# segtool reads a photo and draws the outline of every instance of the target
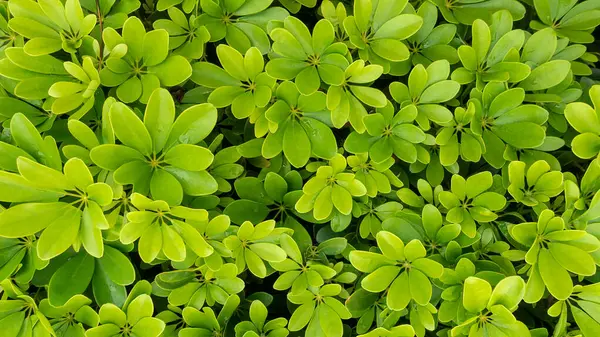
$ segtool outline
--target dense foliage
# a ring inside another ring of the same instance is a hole
[[[600,21],[600,0],[143,0],[7,0],[0,3],[0,337],[352,337],[600,337],[600,151],[600,44],[595,42]]]

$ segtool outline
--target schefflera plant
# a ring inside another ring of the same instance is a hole
[[[383,66],[372,64],[366,65],[364,60],[356,60],[346,68],[344,81],[339,85],[331,85],[327,90],[327,108],[331,113],[331,118],[333,126],[337,128],[342,128],[348,121],[352,125],[353,129],[361,133],[365,130],[363,119],[368,113],[363,103],[368,106],[379,108],[383,108],[388,103],[384,93],[378,89],[368,86],[373,82],[379,78],[383,72]]]
[[[516,201],[531,207],[548,202],[550,198],[559,195],[563,190],[563,181],[564,183],[563,173],[559,171],[553,171],[548,163],[543,160],[539,160],[527,167],[526,163],[519,161],[512,161],[508,166],[508,173],[509,185],[507,190]]]
[[[511,237],[529,249],[525,251],[509,251],[505,253],[510,259],[518,261],[523,259],[527,263],[519,272],[529,274],[524,300],[528,303],[537,303],[544,295],[545,288],[555,298],[559,300],[565,300],[571,295],[573,288],[571,273],[580,276],[593,276],[596,272],[596,264],[592,254],[600,248],[600,241],[594,236],[583,230],[567,229],[564,220],[551,210],[546,209],[540,213],[537,222],[527,222],[512,226],[509,231]]]
[[[192,68],[186,58],[180,55],[169,55],[169,33],[163,29],[156,29],[147,33],[141,20],[136,17],[131,17],[124,23],[121,36],[114,28],[106,28],[102,34],[105,47],[113,51],[105,61],[105,65],[100,72],[100,78],[102,85],[109,87],[116,87],[116,96],[125,103],[131,103],[138,100],[146,105],[153,91],[160,87],[168,87],[177,85],[188,79],[192,73]],[[118,47],[117,53],[113,48]]]
[[[386,304],[389,309],[397,311],[405,309],[412,301],[423,306],[429,304],[433,291],[431,280],[439,279],[444,271],[443,266],[438,262],[426,257],[427,253],[420,240],[412,240],[405,245],[402,240],[392,233],[387,231],[379,231],[376,235],[377,245],[381,253],[356,250],[350,252],[349,259],[353,266],[360,271],[368,274],[361,280],[361,287],[370,292],[379,293],[387,290]]]
[[[125,337],[133,335],[143,337],[159,337],[165,328],[165,323],[158,318],[154,317],[154,304],[150,295],[153,287],[146,281],[139,281],[131,290],[123,306],[119,307],[111,303],[104,304],[100,307],[99,314],[99,325],[86,331],[86,336],[107,337],[114,336]]]
[[[454,98],[460,90],[460,84],[453,80],[447,80],[450,73],[450,63],[446,60],[440,60],[431,63],[426,67],[421,64],[419,64],[413,68],[409,75],[407,84],[400,82],[392,82],[389,87],[390,93],[394,101],[400,104],[402,108],[412,105],[417,108],[417,114],[414,119],[416,120],[422,130],[427,131],[431,128],[431,121],[439,125],[444,125],[452,120],[452,112],[443,105]]]
[[[8,198],[4,197],[2,201],[20,203],[0,213],[0,236],[8,238],[24,238],[41,232],[37,245],[37,254],[43,260],[49,260],[59,255],[72,246],[78,251],[82,246],[93,257],[102,257],[104,250],[102,230],[108,229],[109,225],[102,208],[112,201],[113,195],[111,187],[104,183],[96,182],[84,162],[78,158],[72,158],[64,164],[63,173],[38,163],[26,157],[18,157],[17,164],[19,174],[0,172],[4,184],[10,183],[12,196]]]
[[[335,41],[335,34],[333,26],[328,20],[323,19],[317,22],[313,29],[312,35],[304,23],[295,17],[289,16],[283,21],[283,27],[278,27],[271,30],[269,35],[273,41],[271,59],[266,66],[266,72],[271,76],[280,80],[293,80],[301,94],[309,95],[317,91],[321,87],[322,82],[328,85],[341,85],[345,77],[344,72],[349,63],[346,57],[349,48],[343,43]]]
[[[363,183],[356,179],[355,174],[346,171],[347,164],[345,156],[337,154],[329,161],[329,165],[318,167],[316,174],[302,188],[303,193],[296,203],[295,208],[300,213],[307,213],[311,211],[316,220],[324,220],[330,217],[334,210],[344,215],[350,215],[353,208],[353,197],[359,197],[365,195],[367,191]]]
[[[189,18],[179,9],[175,7],[170,7],[167,12],[170,19],[158,19],[153,24],[154,29],[165,29],[169,34],[169,48],[174,54],[181,55],[189,59],[199,59],[204,56],[205,44],[210,40],[210,34],[205,26],[198,23],[195,15],[191,15]]]
[[[241,119],[249,117],[258,108],[265,108],[270,102],[274,88],[276,84],[276,80],[265,73],[263,56],[257,48],[253,47],[247,50],[244,55],[235,49],[222,43],[216,49],[222,68],[210,62],[198,62],[193,65],[192,81],[203,86],[214,89],[208,97],[207,101],[219,108],[231,106],[231,111],[236,118]]]
[[[293,332],[298,331],[306,327],[304,337],[317,336],[321,336],[342,337],[344,332],[342,320],[350,319],[351,315],[347,308],[335,297],[340,295],[342,288],[339,284],[327,284],[320,287],[312,287],[297,294],[292,293],[288,293],[287,297],[290,302],[299,305],[293,312],[288,324],[288,329]]]
[[[504,153],[507,144],[516,149],[532,149],[542,145],[546,137],[544,125],[548,118],[548,112],[542,107],[532,104],[523,104],[525,97],[525,91],[521,88],[514,88],[508,89],[506,83],[498,82],[489,82],[481,91],[473,89],[469,103],[475,104],[475,111],[470,126],[472,133],[480,138],[484,145],[485,151],[482,156],[489,164],[496,168],[501,168],[505,162]]]
[[[486,333],[492,332],[499,336],[531,336],[529,329],[523,322],[517,320],[513,314],[522,300],[525,293],[525,283],[521,277],[517,276],[510,276],[503,279],[493,288],[488,281],[474,276],[470,276],[464,282],[462,302],[468,319],[451,329],[452,336],[460,337],[465,336],[471,337],[482,336]]]
[[[268,159],[272,158],[282,153],[292,166],[298,168],[306,165],[311,156],[328,160],[336,156],[337,144],[336,139],[330,127],[329,114],[326,108],[326,95],[322,92],[318,91],[308,95],[302,95],[299,91],[297,85],[289,81],[283,81],[277,88],[275,95],[275,102],[265,111],[265,116],[269,123],[269,132],[262,145],[262,156]]]
[[[506,203],[506,198],[500,193],[489,191],[492,187],[494,183],[492,173],[485,171],[472,175],[466,179],[457,174],[453,175],[451,179],[451,186],[450,191],[441,191],[438,196],[440,203],[447,209],[446,220],[451,223],[460,224],[462,232],[470,238],[474,238],[477,233],[477,223],[485,223],[496,220],[498,216],[495,212],[499,211],[505,207]]]
[[[90,156],[96,165],[106,170],[111,171],[116,182],[123,185],[133,185],[133,191],[145,195],[150,194],[154,200],[164,200],[170,205],[178,205],[183,199],[184,194],[194,196],[211,194],[217,190],[218,186],[216,181],[206,170],[213,161],[214,155],[207,148],[196,144],[202,141],[212,130],[216,123],[217,111],[213,105],[206,103],[192,106],[185,110],[175,120],[175,106],[171,94],[165,89],[159,88],[154,91],[146,107],[143,121],[128,107],[121,103],[115,103],[110,107],[109,120],[104,120],[103,123],[111,123],[115,136],[122,144],[104,144],[94,147],[90,152]]]
[[[24,46],[24,51],[31,56],[47,55],[62,50],[74,55],[82,44],[82,40],[94,29],[97,20],[96,15],[92,14],[85,15],[81,6],[79,0],[68,0],[64,4],[60,1],[45,1],[39,2],[28,0],[20,0],[9,3],[10,12],[13,16],[8,23],[9,27],[20,35],[29,39]]]
[[[426,163],[429,159],[426,152],[419,144],[426,140],[426,134],[417,126],[413,123],[418,114],[417,109],[412,105],[407,106],[396,113],[392,104],[389,101],[385,108],[376,109],[376,113],[365,116],[363,120],[367,131],[361,134],[355,131],[348,136],[344,144],[345,149],[352,153],[368,153],[372,161],[379,164],[388,160],[394,155],[404,162],[413,163],[419,160]]]
[[[235,235],[230,235],[222,241],[228,249],[232,251],[232,255],[234,259],[239,273],[243,272],[246,268],[253,274],[258,277],[263,278],[270,272],[267,268],[265,261],[270,262],[281,262],[285,260],[287,256],[286,252],[279,246],[281,235],[294,232],[291,229],[283,227],[274,228],[276,223],[274,220],[267,220],[255,225],[249,221],[245,221],[239,228]]]
[[[139,239],[138,250],[141,259],[147,263],[153,262],[156,258],[167,259],[177,262],[183,261],[186,257],[186,247],[200,257],[206,257],[212,254],[214,250],[205,240],[197,229],[187,222],[208,222],[208,212],[203,209],[196,209],[180,206],[171,207],[163,200],[152,200],[138,193],[133,193],[130,198],[132,205],[138,210],[127,213],[128,221],[120,231],[120,241],[125,244],[129,244]]]
[[[415,14],[402,14],[409,0],[385,0],[381,1],[363,0],[354,1],[354,14],[344,19],[343,25],[352,45],[358,49],[360,58],[373,64],[378,64],[384,67],[384,73],[388,73],[393,68],[395,63],[407,60],[410,56],[410,51],[403,41],[417,32],[423,24],[423,19]]]
[[[210,42],[217,42],[224,39],[228,45],[236,49],[241,53],[245,53],[250,47],[257,47],[263,55],[269,52],[270,42],[267,33],[268,25],[270,21],[280,22],[290,15],[284,8],[274,6],[270,7],[274,0],[246,0],[231,2],[217,1],[198,1],[198,6],[203,10],[196,20],[196,23],[207,28],[210,34]],[[191,5],[196,2],[190,1]]]
[[[463,85],[475,82],[476,87],[482,90],[485,83],[493,81],[517,83],[526,79],[531,72],[530,66],[520,62],[519,52],[525,42],[525,33],[521,30],[512,30],[513,18],[508,11],[502,10],[493,14],[491,25],[480,19],[474,21],[472,27],[472,45],[463,45],[458,48],[458,55],[463,66],[453,71],[451,78]]]

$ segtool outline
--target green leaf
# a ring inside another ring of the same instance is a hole
[[[469,277],[464,281],[463,294],[463,304],[466,310],[472,313],[479,313],[485,309],[492,294],[492,288],[490,284],[486,281],[482,279],[475,277]]]
[[[114,103],[110,109],[110,118],[111,124],[117,138],[125,145],[134,149],[147,156],[149,156],[153,153],[152,139],[143,122],[135,115],[133,111],[124,104],[120,103]]]
[[[86,289],[91,281],[94,271],[94,258],[84,252],[75,255],[57,270],[52,277],[48,289],[48,298],[52,306],[62,306],[74,295],[83,293]]]
[[[538,263],[539,269],[542,279],[548,290],[554,297],[560,300],[564,300],[570,296],[573,288],[573,284],[570,276],[566,270],[561,266],[557,262],[548,249],[543,249],[540,249],[538,257]]]
[[[301,124],[294,120],[291,120],[285,128],[283,139],[283,151],[286,157],[294,167],[301,167],[305,165],[310,157],[311,151],[310,141],[306,131],[302,128]]]
[[[27,203],[14,206],[0,213],[0,236],[8,238],[17,238],[24,237],[35,234],[57,221],[63,216],[68,206],[67,204],[60,202],[55,202],[51,203]]]
[[[157,89],[152,92],[147,104],[144,116],[144,124],[152,140],[153,146],[153,150],[157,153],[161,151],[165,145],[169,136],[170,129],[175,117],[175,106],[171,95],[166,89]]]
[[[545,63],[538,67],[532,70],[531,74],[526,79],[520,83],[520,87],[528,91],[544,90],[555,86],[562,82],[569,73],[571,66],[570,62],[563,60],[554,60]]]

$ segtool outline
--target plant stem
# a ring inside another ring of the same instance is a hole
[[[96,6],[97,16],[99,25],[100,35],[99,42],[100,48],[98,63],[98,70],[99,72],[102,68],[103,60],[104,48],[104,44],[102,36],[103,30],[103,19],[100,7],[99,0],[95,0]]]

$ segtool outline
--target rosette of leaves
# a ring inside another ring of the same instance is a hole
[[[438,309],[438,318],[440,322],[445,323],[452,322],[457,323],[464,322],[468,313],[463,306],[463,291],[465,280],[470,277],[485,278],[486,274],[484,270],[478,272],[475,264],[469,258],[463,257],[458,260],[454,269],[449,268],[445,268],[443,274],[440,278],[443,288],[441,295],[441,303]]]
[[[469,125],[473,119],[475,112],[475,106],[471,101],[467,108],[457,107],[454,112],[454,118],[442,128],[441,128],[436,137],[436,144],[440,145],[439,154],[440,163],[444,166],[449,166],[455,164],[460,156],[462,160],[470,162],[478,162],[481,158],[482,154],[485,150],[481,141],[481,137],[474,134]]]
[[[147,104],[151,94],[159,87],[169,87],[181,84],[191,76],[192,68],[186,58],[180,55],[169,55],[169,33],[163,29],[156,29],[147,33],[141,20],[136,17],[131,17],[124,23],[121,36],[112,28],[106,28],[102,35],[105,46],[110,50],[119,45],[125,45],[126,53],[111,53],[105,61],[105,65],[99,73],[102,86],[117,87],[116,94],[119,99],[126,103],[131,103],[138,100],[142,103]]]
[[[429,159],[425,150],[421,148],[419,144],[425,140],[426,136],[422,129],[413,124],[418,115],[418,109],[413,105],[409,105],[403,108],[394,114],[394,108],[390,101],[385,108],[376,109],[376,113],[367,115],[363,118],[366,128],[366,132],[361,134],[354,131],[347,137],[344,144],[344,148],[352,153],[368,153],[370,158],[374,163],[383,164],[390,159],[394,155],[404,162],[413,163],[419,160],[427,162]]]
[[[382,253],[355,250],[349,253],[349,259],[353,266],[360,271],[368,274],[361,281],[362,288],[370,292],[379,293],[387,290],[386,304],[389,309],[398,311],[406,308],[413,300],[420,305],[427,305],[431,299],[433,289],[430,279],[438,279],[443,273],[444,269],[441,264],[426,257],[426,251],[420,240],[413,240],[405,245],[402,240],[392,233],[387,231],[381,231],[376,234],[377,245]]]
[[[452,329],[452,336],[466,336],[473,337],[482,335],[486,331],[492,331],[500,336],[532,336],[525,324],[514,317],[513,313],[517,308],[525,293],[525,283],[521,277],[517,276],[509,276],[498,283],[493,290],[491,285],[485,280],[475,277],[468,277],[465,281],[463,291],[463,305],[467,313],[467,319]]]
[[[15,188],[10,200],[6,199],[3,201],[16,201],[23,202],[0,213],[0,236],[10,238],[22,238],[41,232],[37,247],[38,256],[43,260],[48,260],[62,253],[72,245],[78,248],[81,244],[92,256],[99,257],[103,255],[103,242],[101,230],[108,229],[109,226],[101,207],[108,205],[112,200],[112,190],[108,184],[96,183],[84,162],[76,157],[65,163],[63,173],[38,163],[26,157],[18,157],[17,162],[19,175],[5,172],[5,180],[10,182]],[[38,190],[39,195],[27,195],[27,189]]]
[[[314,261],[304,261],[303,256],[296,242],[288,235],[283,234],[280,238],[280,245],[286,253],[288,257],[284,261],[278,262],[271,262],[270,265],[281,274],[273,284],[273,289],[281,291],[291,289],[290,292],[296,294],[304,291],[311,287],[319,287],[323,286],[326,280],[330,280],[337,274],[335,269]]]
[[[235,329],[236,337],[258,337],[262,336],[267,337],[286,337],[289,333],[286,327],[288,322],[287,319],[280,317],[267,321],[268,311],[265,305],[259,300],[253,300],[250,305],[249,312],[250,321],[246,320],[236,324]]]
[[[89,14],[85,16],[78,0],[67,0],[64,4],[58,0],[46,0],[39,2],[28,0],[18,0],[9,2],[9,7],[12,17],[8,23],[10,28],[22,36],[28,39],[24,46],[24,51],[31,56],[47,55],[62,50],[74,55],[82,43],[82,39],[92,31],[96,24],[97,19],[95,14]]]
[[[225,238],[223,242],[228,249],[232,251],[232,254],[239,273],[243,272],[247,268],[254,275],[261,278],[265,278],[270,271],[268,271],[265,262],[281,262],[285,260],[287,256],[286,252],[278,245],[282,234],[291,232],[291,230],[283,227],[275,228],[275,220],[266,220],[254,226],[251,222],[245,221],[239,228],[236,234]]]
[[[543,144],[546,136],[543,124],[548,120],[548,112],[542,107],[532,104],[523,104],[525,97],[525,91],[521,88],[507,89],[506,84],[498,82],[491,82],[486,85],[482,91],[473,91],[471,101],[475,106],[475,112],[470,127],[474,135],[481,136],[485,149],[483,157],[489,164],[496,168],[501,168],[505,162],[503,155],[507,144],[517,149],[529,149],[538,147]]]
[[[0,57],[4,58],[4,49],[12,47],[23,47],[24,43],[24,38],[16,32],[11,29],[8,24],[9,16],[6,10],[6,5],[3,9],[2,14],[0,14]]]
[[[169,48],[174,54],[183,56],[189,59],[201,59],[204,55],[205,45],[210,39],[210,34],[205,26],[197,24],[196,15],[192,15],[188,18],[181,10],[175,7],[170,7],[167,12],[170,19],[159,19],[153,22],[153,28],[166,30],[169,34]]]
[[[167,259],[178,262],[185,260],[187,247],[200,257],[206,257],[213,253],[213,248],[204,239],[199,231],[193,226],[186,222],[191,221],[203,222],[208,221],[208,211],[201,209],[196,209],[180,206],[170,207],[167,202],[160,200],[154,201],[138,193],[132,193],[131,202],[138,210],[127,213],[128,222],[123,227],[120,233],[120,239],[123,244],[130,244],[139,239],[138,251],[141,258],[145,263],[150,263],[156,259]]]
[[[52,84],[47,92],[53,99],[51,109],[52,113],[57,115],[72,112],[71,119],[79,119],[84,116],[87,112],[93,108],[95,100],[95,95],[96,91],[100,85],[100,80],[98,72],[94,66],[91,57],[85,55],[81,66],[71,62],[65,62],[64,66],[67,72],[78,82],[70,81],[62,81]]]
[[[206,265],[180,270],[165,272],[158,274],[155,279],[155,284],[160,289],[167,292],[169,304],[176,306],[180,306],[184,305],[187,307],[202,308],[205,304],[209,306],[213,306],[217,303],[224,305],[229,296],[241,292],[244,288],[244,281],[237,277],[238,273],[237,267],[232,263],[224,263],[219,270],[213,271]]]
[[[224,262],[224,258],[228,258],[231,257],[231,251],[222,243],[223,239],[230,235],[232,230],[230,226],[230,218],[226,215],[221,214],[216,216],[209,220],[199,221],[191,220],[190,224],[201,234],[201,238],[208,246],[212,247],[212,252],[206,256],[203,257],[203,263],[207,265],[212,271],[219,271]],[[188,255],[192,255],[193,250],[188,250]],[[204,245],[204,243],[199,244]]]
[[[256,108],[264,108],[270,103],[276,80],[263,72],[264,66],[264,58],[258,49],[254,47],[248,49],[243,55],[235,49],[222,43],[216,49],[219,60],[223,68],[209,62],[198,62],[193,65],[192,81],[203,86],[214,89],[208,97],[208,102],[219,108],[231,106],[231,111],[236,118],[243,119],[252,115]]]
[[[99,326],[86,330],[86,336],[105,337],[121,336],[125,337],[133,335],[143,337],[159,337],[165,328],[165,323],[158,318],[153,317],[154,309],[154,304],[149,294],[152,287],[145,281],[140,281],[132,290],[122,308],[110,303],[103,304],[100,308],[99,313]],[[143,289],[140,283],[144,283]]]
[[[112,103],[108,116],[104,123],[111,123],[115,136],[122,144],[102,144],[93,148],[90,152],[90,156],[95,164],[101,168],[113,172],[115,182],[124,185],[133,185],[133,191],[146,196],[149,192],[154,200],[164,200],[170,205],[180,204],[184,194],[196,196],[212,194],[218,187],[217,182],[206,170],[211,164],[214,157],[210,150],[197,144],[209,135],[216,123],[217,111],[211,104],[204,103],[187,108],[175,120],[175,108],[172,96],[166,89],[155,89],[146,106],[143,122],[129,107],[121,103]]]
[[[22,47],[12,47],[4,49],[4,57],[0,62],[0,75],[15,82],[8,90],[19,98],[29,100],[41,100],[49,97],[49,89],[56,82],[73,80],[65,69],[62,61],[50,55],[32,56],[27,54]]]
[[[430,204],[426,204],[421,211],[422,237],[420,239],[427,251],[432,257],[443,252],[449,243],[454,240],[459,240],[458,238],[461,233],[461,225],[454,223],[444,223],[442,215],[438,208],[435,206]]]
[[[588,159],[592,158],[600,153],[600,85],[594,85],[589,90],[589,95],[594,107],[582,102],[574,102],[567,105],[564,112],[566,118],[569,123],[579,134],[575,136],[571,143],[571,150],[577,156],[584,159]]]
[[[364,184],[367,190],[366,195],[372,198],[376,197],[379,194],[387,194],[392,192],[392,186],[397,187],[402,187],[403,185],[402,181],[389,169],[395,164],[395,160],[391,157],[384,161],[379,163],[374,162],[373,160],[369,161],[368,153],[357,153],[359,154],[347,158],[348,164],[355,173],[355,178]]]
[[[407,39],[408,46],[410,53],[410,63],[406,62],[413,65],[422,64],[427,67],[433,62],[444,59],[453,65],[459,61],[456,48],[450,45],[456,33],[456,25],[447,23],[437,25],[438,19],[438,11],[434,4],[430,2],[423,2],[418,9],[416,14],[423,18],[423,24],[419,30],[413,35]],[[409,69],[405,69],[404,74],[398,74],[403,75],[407,73]]]
[[[227,180],[235,179],[241,176],[245,171],[244,167],[237,163],[242,157],[235,145],[222,149],[215,154],[214,159],[211,165],[207,170],[217,182],[219,192],[230,192],[232,188],[230,183]]]
[[[599,294],[598,284],[590,284],[588,285],[576,285],[570,297],[566,300],[562,301],[558,301],[551,306],[548,310],[548,314],[552,317],[559,317],[559,320],[554,329],[563,333],[567,330],[568,309],[570,309],[572,318],[578,326],[581,332],[585,336],[593,334],[600,330],[600,325],[598,317],[595,310],[598,310],[598,303],[592,299]]]
[[[239,305],[240,303],[240,299],[238,295],[230,295],[225,302],[217,316],[211,307],[206,307],[202,308],[202,311],[193,307],[185,307],[182,313],[186,326],[185,328],[181,329],[179,334],[181,337],[204,336],[225,336],[225,331],[227,330],[227,326]]]
[[[41,269],[48,263],[39,258],[37,254],[37,237],[33,235],[20,238],[0,238],[0,281],[11,278],[20,284],[25,284],[31,281],[37,269]]]
[[[378,205],[371,200],[367,203],[362,205],[364,217],[359,224],[359,234],[361,238],[366,239],[370,235],[374,238],[379,231],[382,230],[382,222],[395,216],[397,212],[399,212],[403,209],[403,205],[395,201],[389,201]]]
[[[201,0],[200,5],[203,13],[198,16],[197,20],[197,24],[206,27],[210,34],[210,42],[217,42],[225,38],[228,45],[243,53],[253,46],[258,48],[262,54],[268,53],[271,46],[267,33],[267,29],[269,21],[282,21],[290,15],[286,10],[280,7],[270,7],[272,0],[247,0],[231,2],[215,2],[211,0]]]
[[[113,303],[119,305],[124,304],[127,294],[125,286],[131,285],[135,280],[136,273],[133,264],[127,257],[128,248],[111,242],[112,246],[104,244],[104,255],[100,258],[96,258],[81,250],[77,252],[70,250],[52,259],[46,267],[36,272],[31,283],[37,287],[46,287],[48,291],[48,299],[52,306],[61,306],[68,302],[73,296],[84,293],[89,287],[92,291],[95,302],[99,305],[106,303]]]
[[[347,16],[347,12],[344,3],[338,2],[336,6],[331,0],[324,0],[321,4],[320,9],[322,14],[324,18],[330,21],[334,27],[336,40],[338,42],[344,42],[348,47],[352,46],[347,35],[343,26],[343,22]]]
[[[537,91],[549,89],[563,82],[571,74],[571,62],[563,59],[559,55],[559,58],[554,57],[556,51],[558,47],[558,41],[555,32],[550,28],[546,28],[535,33],[529,37],[523,48],[521,55],[521,62],[529,66],[532,70],[529,76],[518,85],[527,91]]]
[[[299,92],[305,95],[313,94],[320,88],[323,82],[328,85],[340,86],[344,81],[344,71],[350,65],[346,56],[348,49],[343,42],[335,42],[335,34],[333,26],[328,20],[324,19],[318,21],[313,29],[312,35],[304,23],[295,17],[289,16],[283,21],[283,27],[274,28],[269,34],[273,41],[272,50],[273,54],[266,66],[266,72],[272,77],[282,80],[294,80]]]
[[[342,292],[342,287],[338,284],[327,284],[321,287],[312,287],[299,293],[288,293],[287,297],[290,302],[299,306],[294,310],[288,324],[289,331],[293,332],[298,331],[306,327],[304,335],[305,337],[322,335],[334,337],[341,337],[343,334],[343,327],[342,320],[350,319],[351,315],[347,308],[336,297]]]
[[[434,188],[426,179],[419,179],[416,184],[418,194],[409,188],[407,187],[402,188],[396,191],[397,196],[401,202],[410,207],[419,209],[420,210],[424,207],[426,203],[431,204],[437,207],[441,206],[440,205],[439,198],[439,194],[443,189],[442,185],[436,185]]]
[[[544,290],[548,289],[551,295],[559,300],[565,300],[570,296],[573,289],[573,283],[570,273],[582,276],[590,276],[596,273],[596,265],[592,253],[600,249],[600,241],[594,236],[583,230],[577,230],[565,229],[565,221],[560,217],[556,216],[553,211],[546,209],[541,212],[537,222],[526,222],[511,227],[509,231],[511,237],[527,248],[527,252],[523,251],[511,252],[512,257],[516,259],[524,259],[527,264],[521,271],[529,275],[526,292],[524,300],[528,303],[534,303],[540,300],[544,294]]]
[[[486,0],[474,2],[469,0],[453,0],[449,1],[441,0],[434,0],[433,2],[439,9],[445,20],[455,24],[472,25],[476,19],[487,21],[498,11],[505,10],[511,14],[515,21],[521,20],[525,16],[526,8],[519,1],[513,0]]]
[[[451,223],[460,224],[462,232],[470,238],[476,237],[477,223],[485,223],[496,220],[498,216],[495,212],[504,208],[506,204],[506,200],[504,196],[496,192],[489,191],[494,183],[491,172],[485,171],[472,175],[466,179],[457,174],[453,175],[451,181],[451,187],[450,191],[441,191],[438,197],[442,205],[447,209],[446,220]]]
[[[426,131],[431,128],[430,121],[440,125],[444,125],[452,120],[452,112],[441,104],[447,102],[456,96],[460,89],[460,85],[457,81],[447,79],[450,73],[450,63],[446,60],[438,60],[425,67],[421,64],[416,65],[411,72],[408,78],[408,85],[401,82],[392,82],[389,87],[392,98],[404,108],[411,105],[416,107],[417,114],[414,118],[417,122],[422,130]]]
[[[298,168],[305,166],[311,156],[329,160],[337,154],[337,143],[334,135],[328,124],[330,124],[329,115],[326,106],[326,95],[320,91],[307,95],[302,95],[294,82],[286,81],[278,86],[275,95],[275,101],[264,114],[269,122],[270,130],[262,145],[262,155],[268,159],[272,158],[283,152],[283,154],[293,167]]]
[[[177,337],[180,330],[184,328],[186,324],[182,316],[182,309],[168,304],[167,309],[160,312],[155,317],[164,321],[166,325],[164,330],[162,336],[167,337]]]
[[[17,288],[7,286],[6,281],[2,283],[4,293],[3,297],[0,301],[0,323],[3,329],[2,330],[3,335],[9,337],[15,337],[24,335],[37,336],[56,336],[49,321],[39,309],[34,299],[27,295],[25,295]]]
[[[342,154],[337,154],[329,161],[329,165],[319,167],[315,175],[302,188],[303,193],[296,203],[295,208],[300,213],[307,213],[312,211],[313,215],[316,220],[324,220],[330,217],[335,207],[335,211],[345,215],[351,214],[353,206],[353,197],[359,197],[365,195],[367,191],[363,183],[359,181],[353,173],[346,172],[346,159]]]
[[[410,56],[410,51],[403,41],[412,36],[420,29],[424,20],[416,14],[402,14],[409,0],[396,1],[392,0],[379,1],[365,0],[354,1],[354,14],[344,19],[343,25],[352,45],[358,49],[360,58],[373,64],[378,64],[384,67],[384,73],[388,73],[395,62],[406,61]]]
[[[472,45],[463,45],[458,48],[458,55],[463,66],[453,71],[451,78],[463,85],[475,82],[476,87],[482,90],[485,83],[493,81],[516,83],[523,81],[530,75],[531,69],[525,64],[520,62],[518,53],[524,44],[525,38],[524,31],[517,29],[512,31],[512,16],[506,11],[499,11],[493,15],[491,26],[481,19],[474,20],[472,28]]]
[[[377,108],[381,108],[385,107],[387,103],[387,99],[383,93],[379,89],[367,86],[379,78],[383,72],[383,67],[374,64],[366,65],[363,60],[356,60],[346,68],[343,82],[339,85],[330,85],[327,91],[327,109],[331,111],[331,118],[333,125],[337,128],[341,128],[349,121],[355,131],[362,133],[366,129],[362,118],[368,114],[363,104]]]
[[[99,322],[99,315],[89,305],[93,302],[83,295],[75,295],[67,301],[64,305],[56,307],[52,306],[46,298],[40,302],[39,309],[48,319],[57,337],[85,337],[85,329],[96,327]]]
[[[559,195],[563,190],[563,173],[559,171],[552,171],[550,166],[545,160],[539,160],[527,167],[527,164],[521,161],[512,161],[508,166],[508,173],[509,185],[507,190],[516,201],[528,206],[533,207],[539,204],[548,202],[550,198]]]
[[[231,217],[234,224],[241,224],[245,221],[260,222],[264,220],[273,212],[272,219],[282,223],[287,223],[289,218],[295,218],[299,216],[310,222],[316,222],[310,215],[299,215],[294,208],[295,203],[302,193],[302,178],[297,171],[291,171],[282,176],[274,172],[269,172],[264,176],[263,180],[253,177],[244,177],[237,180],[234,184],[236,193],[239,198],[228,204],[223,212]]]
[[[576,43],[590,43],[594,42],[594,38],[591,33],[600,23],[600,4],[592,0],[577,2],[555,2],[548,0],[535,0],[534,5],[539,21],[533,20],[529,22],[530,27],[535,30],[540,30],[549,27],[555,31],[559,36],[569,38],[570,41]]]

